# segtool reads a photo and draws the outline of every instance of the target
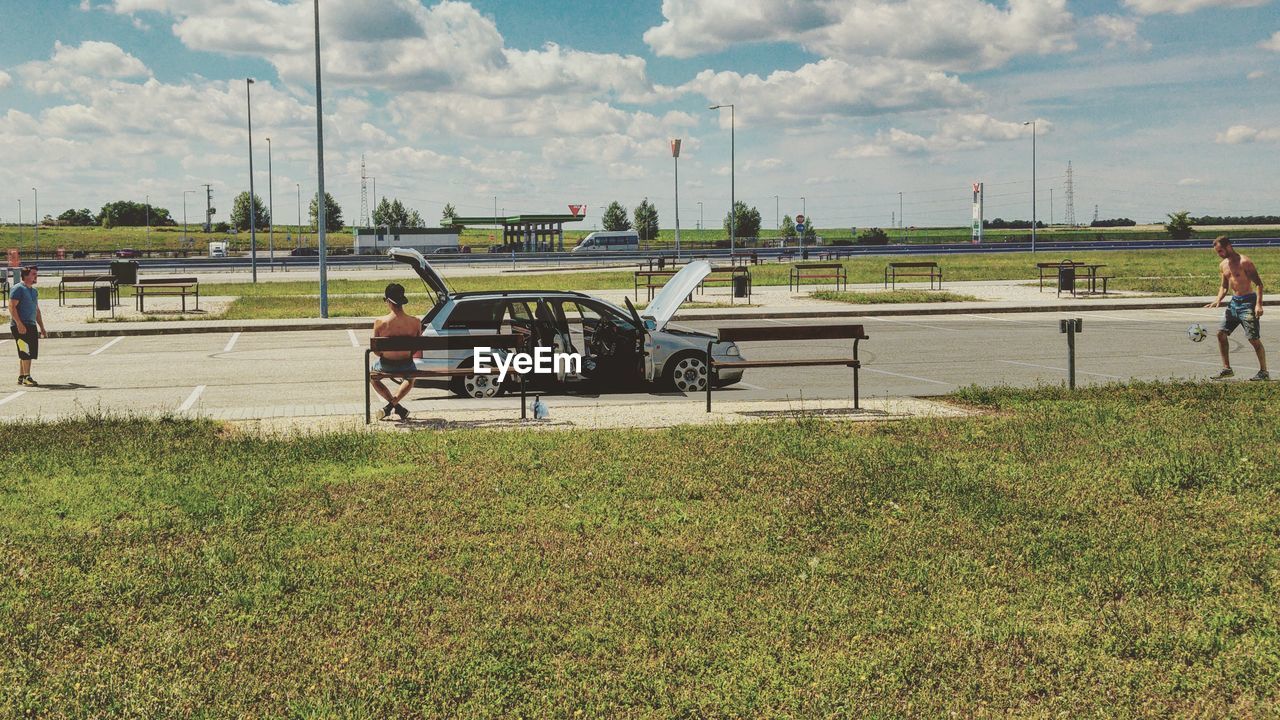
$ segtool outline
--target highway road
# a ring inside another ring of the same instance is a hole
[[[269,332],[53,339],[44,342],[33,373],[42,388],[0,387],[0,419],[48,418],[97,412],[161,414],[180,413],[227,419],[290,417],[355,416],[363,412],[361,365],[365,334],[344,330]],[[864,397],[928,396],[949,393],[967,384],[1027,386],[1065,381],[1066,339],[1059,332],[1059,318],[1083,317],[1084,331],[1078,338],[1078,381],[1083,385],[1130,379],[1205,378],[1219,368],[1215,340],[1192,344],[1184,331],[1194,321],[1214,328],[1221,311],[1193,310],[922,316],[863,319],[871,339],[862,343]],[[841,368],[750,370],[741,384],[717,392],[717,398],[739,400],[848,398],[851,390],[851,371]],[[744,356],[762,358],[848,352],[845,342],[744,344]],[[653,403],[657,412],[663,403],[688,401],[673,392],[555,397],[551,404],[584,403],[596,405]],[[437,391],[421,389],[412,392],[408,405],[417,415],[470,402],[512,408],[509,398],[482,401],[454,398]],[[1231,345],[1238,375],[1244,379],[1257,369],[1252,352],[1238,332]],[[10,354],[10,383],[17,377],[13,341],[5,339],[0,350]],[[688,323],[705,329],[732,323]],[[765,323],[796,324],[808,321],[791,320]]]

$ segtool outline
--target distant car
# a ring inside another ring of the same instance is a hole
[[[290,251],[290,256],[298,257],[305,256],[318,256],[318,249],[307,247],[299,247],[301,248],[296,248]]]
[[[442,246],[444,247],[439,247],[432,250],[432,254],[458,254],[463,251],[457,246]]]
[[[142,258],[142,251],[130,248],[122,248],[114,252],[116,258]]]
[[[87,251],[83,250],[76,250],[72,252],[72,258],[77,259],[87,258]]]

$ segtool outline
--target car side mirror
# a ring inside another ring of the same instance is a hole
[[[652,331],[656,330],[657,326],[656,322],[651,319],[644,319],[644,325],[647,330]]]

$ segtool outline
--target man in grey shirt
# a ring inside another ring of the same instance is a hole
[[[48,337],[38,305],[38,293],[35,287],[38,277],[38,269],[34,266],[26,266],[21,271],[21,282],[11,292],[8,307],[11,319],[11,333],[17,347],[20,363],[19,385],[34,387],[39,385],[30,375],[32,361],[38,357],[39,339]]]

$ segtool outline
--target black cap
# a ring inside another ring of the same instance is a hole
[[[407,304],[407,299],[403,286],[397,283],[391,283],[386,286],[384,293],[384,299],[398,306],[403,306]]]

